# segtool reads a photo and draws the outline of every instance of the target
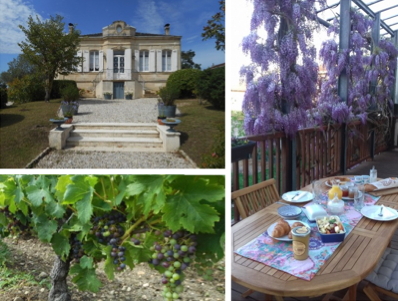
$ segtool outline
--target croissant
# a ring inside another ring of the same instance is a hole
[[[291,229],[292,229],[299,226],[304,226],[304,224],[300,222],[296,222],[291,225]],[[292,231],[290,231],[288,235],[288,238],[291,239],[292,239]]]
[[[290,225],[285,221],[286,220],[280,219],[275,226],[273,230],[272,235],[274,237],[281,237],[289,234],[290,229]]]

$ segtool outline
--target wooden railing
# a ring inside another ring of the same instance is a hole
[[[294,139],[296,144],[295,151],[291,151],[291,141],[285,134],[280,132],[262,135],[243,137],[257,143],[252,152],[251,158],[232,162],[232,191],[272,178],[276,180],[277,188],[280,194],[290,190],[298,189],[309,184],[314,180],[342,173],[342,156],[345,155],[347,169],[352,167],[361,162],[373,157],[373,155],[389,148],[389,139],[386,139],[386,135],[358,121],[347,125],[345,134],[347,138],[346,152],[342,152],[342,126],[338,125],[320,128],[309,128],[298,131]],[[296,168],[289,168],[289,164],[294,161],[291,157],[293,152],[296,157]],[[293,170],[296,186],[289,186],[292,176],[289,170]],[[235,211],[235,220],[239,219]]]

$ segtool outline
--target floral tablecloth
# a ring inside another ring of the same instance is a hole
[[[310,223],[303,213],[299,219],[311,226],[311,232],[309,246],[309,256],[306,260],[302,261],[294,259],[291,242],[277,241],[272,238],[265,232],[260,235],[242,247],[235,251],[235,253],[288,273],[299,278],[307,280],[311,280],[325,262],[326,262],[341,243],[323,243],[322,241],[315,222]],[[354,209],[352,201],[345,201],[345,213],[339,216],[345,228],[347,236],[358,223],[362,217],[361,213]],[[376,197],[371,195],[365,194],[365,206],[373,205],[381,197]],[[325,193],[321,198],[320,204],[326,208],[327,198]]]

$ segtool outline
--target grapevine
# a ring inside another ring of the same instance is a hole
[[[70,292],[66,289],[66,277],[68,273],[79,289],[97,292],[102,285],[95,273],[99,262],[105,261],[104,270],[109,279],[113,279],[116,272],[132,270],[139,262],[146,262],[151,267],[159,271],[159,284],[164,286],[163,298],[167,301],[181,299],[184,295],[184,270],[220,260],[224,254],[223,244],[224,230],[224,177],[214,176],[144,175],[140,176],[126,175],[59,175],[2,175],[0,179],[0,236],[17,236],[28,232],[38,237],[41,241],[50,243],[57,257],[51,274],[52,284],[48,300],[52,301],[62,297],[65,300],[71,300]]]

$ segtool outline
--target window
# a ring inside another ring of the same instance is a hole
[[[97,51],[90,51],[90,56],[89,71],[99,71],[99,52]]]
[[[124,56],[122,55],[115,55],[113,59],[114,63],[114,73],[124,73],[125,62],[124,61]]]
[[[163,50],[162,53],[162,71],[171,71],[171,50]]]
[[[149,51],[147,50],[142,50],[140,51],[139,66],[139,71],[149,71]]]

